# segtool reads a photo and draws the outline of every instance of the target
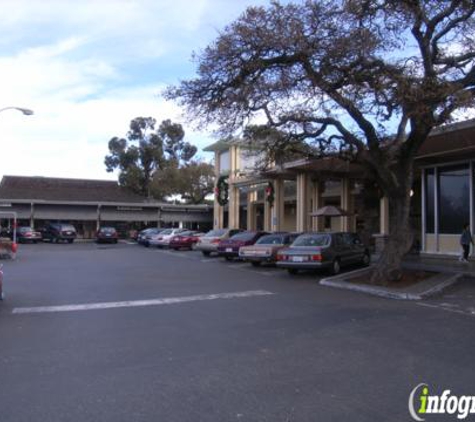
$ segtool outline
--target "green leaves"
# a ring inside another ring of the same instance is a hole
[[[184,140],[185,132],[181,125],[165,119],[156,130],[156,119],[149,117],[137,117],[130,122],[130,128],[125,138],[113,137],[108,144],[110,154],[105,157],[104,163],[108,172],[119,170],[119,183],[140,194],[150,197],[152,193],[150,187],[152,180],[156,172],[171,168],[176,168],[189,162],[196,153],[197,148]]]

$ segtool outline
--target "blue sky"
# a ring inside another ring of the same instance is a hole
[[[117,175],[106,172],[103,162],[109,138],[126,135],[130,120],[138,116],[153,116],[159,121],[169,118],[183,124],[188,141],[201,148],[214,141],[210,133],[193,131],[192,127],[176,104],[164,100],[158,95],[165,86],[193,76],[196,67],[191,61],[192,52],[205,48],[217,35],[219,30],[239,16],[248,5],[268,4],[268,1],[252,0],[134,0],[80,0],[0,0],[0,107],[15,106],[32,109],[35,114],[27,117],[14,109],[0,112],[0,175],[28,175],[81,178],[116,179]]]

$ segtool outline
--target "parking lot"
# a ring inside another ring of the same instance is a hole
[[[407,406],[410,390],[423,381],[436,390],[450,389],[457,394],[475,395],[473,355],[475,318],[469,311],[472,286],[469,282],[439,298],[421,303],[394,301],[318,286],[318,274],[310,273],[294,276],[273,267],[253,267],[248,264],[203,257],[199,252],[179,252],[146,248],[130,243],[99,245],[91,243],[22,245],[16,261],[4,261],[6,300],[0,304],[0,404],[2,421],[251,421],[410,420]],[[447,311],[445,303],[461,301],[462,312]]]

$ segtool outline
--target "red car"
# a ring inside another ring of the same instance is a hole
[[[169,248],[176,250],[183,249],[187,249],[192,250],[195,244],[199,241],[200,237],[204,236],[204,233],[199,232],[195,231],[185,231],[171,238],[169,245]]]

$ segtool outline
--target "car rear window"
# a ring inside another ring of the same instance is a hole
[[[61,228],[62,231],[75,231],[75,230],[74,226],[70,225],[62,225]]]
[[[246,241],[251,240],[257,234],[254,232],[243,232],[241,233],[236,234],[230,238],[234,240],[239,240]]]
[[[329,244],[330,242],[330,236],[326,234],[311,234],[307,235],[302,235],[297,238],[292,244],[292,246],[325,246]]]
[[[219,237],[223,236],[226,232],[228,230],[224,229],[215,229],[217,230],[212,230],[206,233],[207,234],[203,237]]]
[[[283,244],[284,242],[284,236],[282,235],[266,235],[262,237],[255,243],[257,244],[270,245]]]
[[[115,233],[116,231],[116,229],[111,227],[105,227],[100,229],[100,232],[107,233]]]

